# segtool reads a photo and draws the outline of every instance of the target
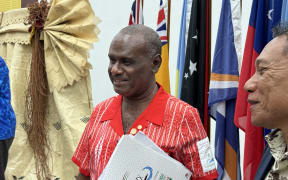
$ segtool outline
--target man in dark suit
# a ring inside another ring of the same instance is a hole
[[[287,179],[288,180],[288,136],[288,95],[287,91],[288,87],[288,37],[287,27],[282,27],[274,39],[269,42],[255,61],[256,72],[246,83],[244,87],[249,93],[248,100],[250,104],[251,118],[252,122],[255,126],[259,126],[270,129],[275,129],[265,137],[268,145],[266,147],[255,178],[257,180]]]
[[[271,169],[275,161],[275,160],[272,155],[271,155],[269,146],[267,145],[266,145],[264,150],[260,165],[259,166],[254,180],[262,180],[266,178],[264,177],[266,177],[268,173]]]

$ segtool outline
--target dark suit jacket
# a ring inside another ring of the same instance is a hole
[[[268,145],[266,145],[264,150],[260,164],[256,173],[256,175],[254,179],[255,180],[264,180],[268,173],[272,167],[274,163],[275,160],[274,159],[270,152],[270,149]]]

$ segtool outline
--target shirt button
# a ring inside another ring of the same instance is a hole
[[[143,129],[142,128],[142,125],[138,125],[137,128],[139,130]]]
[[[132,130],[131,128],[130,134],[135,135],[137,131],[134,127]]]

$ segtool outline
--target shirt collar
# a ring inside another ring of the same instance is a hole
[[[158,90],[156,94],[153,98],[151,102],[148,106],[140,116],[150,122],[157,125],[162,125],[164,117],[164,112],[166,107],[166,103],[168,99],[170,96],[169,94],[165,92],[162,86],[158,84],[160,88]],[[120,122],[122,123],[121,110],[122,99],[122,95],[117,95],[119,96],[114,97],[114,99],[111,103],[111,104],[103,115],[101,121],[113,120],[112,124],[117,125],[115,124],[119,125],[119,121]],[[120,117],[120,121],[119,120]]]
[[[286,144],[282,131],[280,129],[276,129],[272,131],[272,132],[265,136],[265,138],[270,148],[270,151],[273,157],[278,161],[284,158],[284,156],[287,156],[286,149]]]

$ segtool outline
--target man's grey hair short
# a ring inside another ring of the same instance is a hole
[[[283,53],[286,55],[288,55],[288,22],[283,22],[285,23],[280,23],[273,28],[272,30],[273,34],[273,38],[274,38],[283,34],[285,34],[286,38],[286,46],[283,50]]]
[[[285,23],[280,23],[273,28],[272,30],[273,34],[273,38],[274,38],[283,34],[284,34],[288,35],[288,22],[283,22]]]
[[[120,30],[119,34],[138,35],[142,35],[145,41],[145,45],[148,52],[147,53],[151,56],[149,57],[153,57],[156,55],[161,55],[161,50],[162,46],[160,38],[157,32],[155,31],[151,28],[141,24],[134,24],[136,25],[131,25],[124,28]]]

